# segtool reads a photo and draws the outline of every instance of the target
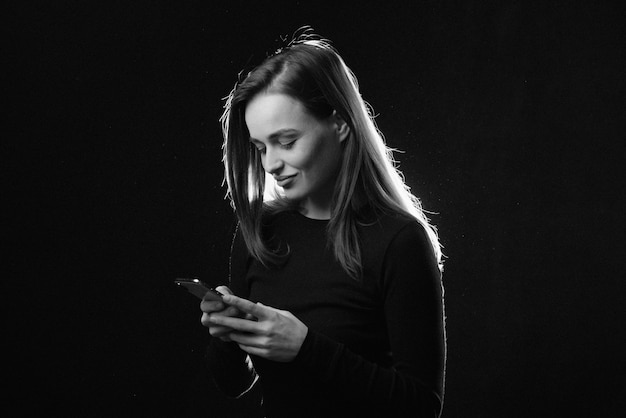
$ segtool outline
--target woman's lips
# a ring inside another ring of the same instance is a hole
[[[284,187],[289,185],[292,181],[295,176],[295,174],[293,175],[277,176],[276,175],[275,180],[278,185],[279,186],[284,188]]]

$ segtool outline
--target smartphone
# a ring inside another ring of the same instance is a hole
[[[200,299],[219,301],[221,301],[223,295],[218,291],[210,287],[197,278],[177,278],[175,281],[176,284],[185,288],[192,294]]]

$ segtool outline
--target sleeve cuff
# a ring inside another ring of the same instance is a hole
[[[298,354],[294,360],[294,364],[309,371],[313,371],[324,381],[332,380],[336,364],[343,352],[345,348],[342,344],[336,342],[323,335],[314,331],[309,328],[308,332]]]

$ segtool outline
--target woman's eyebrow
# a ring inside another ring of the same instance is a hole
[[[281,129],[269,135],[269,139],[271,140],[275,140],[281,137],[285,136],[289,134],[297,133],[300,132],[296,129],[292,128],[284,128],[286,129]],[[252,137],[250,137],[250,141],[253,142],[264,142],[260,140]]]

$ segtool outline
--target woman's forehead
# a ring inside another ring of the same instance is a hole
[[[277,93],[261,93],[253,98],[246,107],[245,112],[245,121],[252,137],[259,139],[265,139],[282,131],[302,129],[308,126],[315,120],[306,110],[302,103],[298,100],[288,95]]]

